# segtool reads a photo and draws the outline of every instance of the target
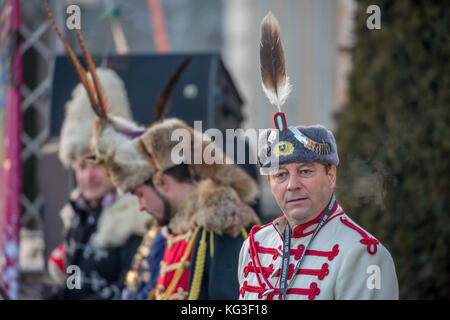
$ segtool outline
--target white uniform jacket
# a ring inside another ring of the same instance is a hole
[[[381,243],[355,223],[345,214],[340,206],[336,204],[331,215],[311,243],[295,276],[293,274],[295,266],[305,248],[308,244],[317,225],[323,213],[313,220],[298,226],[293,230],[291,240],[286,299],[398,299],[398,284],[394,265],[391,255]],[[287,219],[282,215],[270,223],[262,227],[256,226],[252,229],[240,252],[238,274],[240,289],[240,299],[281,299],[279,287],[283,250],[283,234]]]

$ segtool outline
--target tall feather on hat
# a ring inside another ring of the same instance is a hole
[[[132,117],[130,107],[124,83],[120,78],[115,71],[105,68],[96,69],[91,57],[85,45],[79,30],[75,30],[88,66],[89,73],[83,68],[79,60],[58,27],[55,22],[47,1],[46,6],[47,12],[52,24],[63,44],[69,59],[74,66],[75,70],[80,82],[73,90],[71,99],[65,104],[65,117],[62,128],[60,138],[59,158],[67,168],[73,164],[76,158],[90,148],[90,143],[93,127],[97,117],[106,117],[111,113],[120,117],[122,126],[130,130],[137,130],[138,128],[131,120]]]
[[[280,27],[278,21],[270,11],[264,18],[261,24],[260,59],[261,74],[263,91],[272,105],[276,107],[278,111],[274,116],[275,126],[281,132],[286,130],[286,121],[285,116],[281,109],[282,106],[286,101],[291,91],[292,87],[286,72],[284,52],[280,36]]]
[[[337,155],[334,138],[329,130],[321,126],[309,127],[301,127],[287,126],[286,117],[281,108],[286,101],[292,89],[286,70],[284,53],[280,35],[280,29],[279,22],[270,11],[263,19],[261,25],[260,56],[261,75],[263,91],[270,102],[277,110],[274,116],[275,128],[278,130],[269,129],[263,132],[260,136],[260,149],[259,156],[262,174],[268,174],[272,167],[272,163],[280,164],[284,162],[320,160],[324,162],[337,163]],[[282,141],[280,143],[276,142],[277,139]],[[309,137],[304,133],[308,131]],[[288,147],[288,151],[284,149]]]

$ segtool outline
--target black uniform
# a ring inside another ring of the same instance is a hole
[[[119,299],[124,285],[125,274],[130,267],[133,256],[141,242],[142,236],[132,235],[120,246],[114,246],[103,248],[99,245],[97,237],[97,228],[100,217],[107,207],[114,205],[115,200],[110,200],[108,205],[105,200],[116,195],[107,194],[98,206],[94,208],[88,205],[86,201],[70,201],[70,204],[75,214],[67,231],[64,242],[66,250],[66,267],[74,266],[69,269],[67,281],[66,285],[57,292],[56,299]],[[79,279],[80,288],[75,287]]]

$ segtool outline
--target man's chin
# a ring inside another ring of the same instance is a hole
[[[287,214],[294,223],[295,220],[296,225],[302,224],[307,222],[312,219],[310,219],[310,214],[305,210],[300,210],[296,209],[298,210],[292,210],[287,213]]]
[[[86,200],[91,201],[96,201],[94,202],[101,200],[104,195],[103,193],[98,192],[94,192],[86,191],[88,192],[83,192],[83,195]]]
[[[159,227],[163,227],[168,225],[169,224],[169,220],[165,219],[156,219],[156,222]]]
[[[149,214],[150,214],[155,221],[157,225],[157,226],[162,227],[167,226],[169,223],[170,222],[170,218],[166,217],[162,217],[158,215],[158,216],[146,210],[145,211]]]

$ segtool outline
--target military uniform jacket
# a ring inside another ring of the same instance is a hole
[[[199,182],[194,195],[185,204],[183,209],[177,213],[166,228],[166,243],[164,257],[161,262],[159,276],[156,287],[156,299],[166,300],[201,299],[238,299],[239,287],[237,275],[239,251],[246,236],[247,230],[253,225],[259,223],[259,219],[251,208],[239,198],[238,194],[230,187],[209,179],[205,179]]]
[[[323,212],[316,218],[311,221],[294,228],[291,239],[286,299],[398,299],[398,285],[394,263],[389,252],[380,242],[350,219],[336,203],[331,215],[315,237],[306,251],[300,267],[293,276],[295,265],[308,244]],[[262,227],[254,227],[241,248],[239,259],[239,269],[238,273],[240,288],[239,299],[281,299],[280,290],[280,279],[283,251],[283,234],[287,221],[284,214],[270,223]]]
[[[111,192],[104,196],[99,206],[92,208],[87,205],[80,191],[77,189],[72,192],[69,204],[62,209],[61,216],[65,230],[64,244],[66,253],[65,262],[65,269],[69,266],[77,266],[80,271],[80,288],[69,288],[65,282],[54,298],[58,299],[119,299],[124,286],[125,274],[130,267],[133,255],[142,240],[142,235],[146,232],[149,221],[149,215],[140,211],[136,200],[132,195],[119,196]],[[72,274],[68,273],[67,281],[71,281],[69,278]]]
[[[169,288],[177,271],[181,270],[181,275],[176,285],[167,299],[174,300],[194,299],[203,300],[238,300],[239,286],[237,275],[239,251],[246,237],[246,231],[235,237],[228,235],[221,235],[201,227],[183,234],[168,234],[164,258],[161,262],[160,273],[156,290],[156,299],[161,299]],[[192,247],[189,251],[189,244],[192,240]],[[182,259],[186,254],[186,260]]]

